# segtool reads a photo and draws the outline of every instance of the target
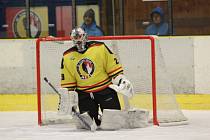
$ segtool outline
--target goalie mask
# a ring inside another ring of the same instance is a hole
[[[87,41],[87,35],[83,29],[79,27],[75,28],[72,30],[71,37],[72,40],[74,45],[77,47],[78,51],[78,52],[82,52],[86,50],[85,45]]]

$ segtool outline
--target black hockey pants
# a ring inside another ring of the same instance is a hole
[[[108,87],[98,92],[89,93],[82,91],[78,91],[77,89],[79,101],[79,109],[81,114],[85,112],[89,112],[88,113],[92,119],[93,117],[97,125],[100,125],[101,122],[98,117],[99,113],[99,107],[103,113],[103,109],[115,109],[119,110],[121,109],[120,104],[116,91]]]

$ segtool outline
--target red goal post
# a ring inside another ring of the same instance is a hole
[[[151,85],[152,105],[152,121],[154,125],[159,125],[158,114],[157,109],[158,111],[157,102],[157,97],[156,76],[156,50],[158,46],[155,45],[159,44],[157,42],[158,37],[156,36],[149,36],[137,35],[134,35],[130,36],[109,36],[91,37],[87,38],[90,40],[97,40],[102,41],[113,40],[122,41],[127,40],[131,40],[130,44],[132,44],[132,40],[147,40],[147,47],[150,47],[150,51],[148,55],[150,60],[151,65],[150,69],[151,73],[150,77],[151,81]],[[41,75],[41,58],[40,60],[41,55],[40,55],[42,46],[47,48],[48,46],[41,45],[41,42],[55,42],[56,45],[61,44],[66,41],[70,41],[72,39],[69,37],[59,37],[53,38],[49,37],[47,38],[38,38],[36,42],[36,66],[37,86],[37,94],[38,114],[38,124],[41,125],[43,124],[43,118],[42,111],[43,113],[42,106],[42,98]],[[183,115],[183,119],[181,119],[181,121],[185,121],[186,120]],[[132,46],[133,45],[129,46],[132,47]]]

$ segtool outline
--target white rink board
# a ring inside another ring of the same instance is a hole
[[[194,64],[194,45],[193,47],[194,38],[192,37],[164,37],[159,39],[161,50],[165,60],[166,66],[167,71],[170,76],[172,83],[173,88],[175,93],[193,93],[195,92],[194,85],[194,75],[195,75],[193,66]]]
[[[195,74],[195,91],[199,92],[200,93],[210,93],[210,53],[209,55],[210,47],[210,37],[208,36],[204,36],[206,37],[198,37],[194,38],[194,54],[195,60],[194,64]]]
[[[35,81],[35,52],[35,40],[29,39],[22,39],[18,40],[12,39],[1,39],[0,42],[0,64],[0,83],[1,87],[0,89],[0,93],[34,93],[36,88]]]
[[[202,36],[196,37],[197,36],[190,37],[186,37],[160,37],[159,40],[160,47],[166,63],[167,71],[171,77],[172,83],[176,93],[210,93],[210,85],[209,87],[210,79],[209,73],[210,69],[210,55],[207,53],[210,52],[210,36],[200,37]],[[36,88],[35,55],[36,41],[32,39],[24,39],[19,40],[15,39],[2,39],[0,42],[0,83],[1,87],[0,89],[0,93],[36,93]]]

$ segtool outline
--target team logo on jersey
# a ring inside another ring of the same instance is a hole
[[[86,58],[82,59],[78,62],[77,67],[77,71],[80,76],[81,79],[87,79],[91,77],[93,73],[95,68],[94,65],[94,63],[89,59]]]

